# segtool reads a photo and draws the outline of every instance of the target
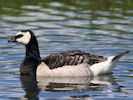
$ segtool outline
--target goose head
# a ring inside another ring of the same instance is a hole
[[[10,42],[14,42],[19,43],[25,45],[26,49],[26,56],[27,56],[31,55],[29,56],[33,55],[40,58],[39,47],[38,46],[38,42],[35,35],[34,34],[31,30],[24,30],[17,32],[15,36],[14,36],[8,41]]]
[[[23,30],[18,32],[17,33],[17,34],[10,39],[9,42],[15,42],[20,43],[24,45],[28,45],[33,37],[34,39],[35,37],[32,31],[30,30]]]

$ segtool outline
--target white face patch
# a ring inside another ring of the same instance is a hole
[[[21,44],[27,45],[31,39],[31,35],[28,31],[26,32],[21,32],[21,31],[17,33],[16,36],[17,37],[17,36],[21,35],[21,37],[15,38],[17,39],[15,40],[19,43],[23,43]]]

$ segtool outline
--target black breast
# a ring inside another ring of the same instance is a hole
[[[20,67],[20,71],[21,75],[31,75],[36,74],[36,71],[37,67],[41,62],[40,58],[31,56],[27,56],[27,58],[26,56]]]
[[[43,61],[48,65],[50,69],[52,69],[64,66],[65,65],[75,65],[83,63],[88,63],[89,65],[93,65],[95,63],[101,62],[106,60],[107,59],[102,56],[92,55],[91,54],[80,51],[76,51],[72,50],[74,51],[68,51],[57,54],[53,54],[49,56],[42,60]]]

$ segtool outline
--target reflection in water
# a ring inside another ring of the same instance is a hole
[[[26,94],[24,98],[28,98],[28,100],[39,100],[38,95],[40,90],[39,89],[37,85],[37,82],[35,77],[31,76],[20,76],[21,83],[24,90],[25,90]]]
[[[86,89],[88,84],[92,79],[92,77],[37,77],[38,85],[39,88],[41,88],[41,90],[49,91],[53,92],[57,92],[58,90],[58,92],[62,91],[66,92],[64,91],[73,91],[77,90],[77,91],[79,90]]]
[[[120,86],[115,82],[114,78],[110,75],[108,76],[91,77],[36,77],[38,78],[27,76],[22,76],[20,77],[23,89],[24,89],[26,93],[25,98],[38,100],[39,99],[38,96],[40,92],[51,92],[66,93],[70,94],[70,97],[74,98],[78,98],[73,94],[72,96],[71,93],[76,93],[81,92],[81,95],[80,95],[82,98],[89,97],[90,94],[85,94],[80,91],[100,91],[104,92],[104,88],[111,87],[109,86],[115,85],[115,90],[116,88],[118,92],[120,90]],[[94,94],[95,96],[97,95],[95,94]],[[50,97],[48,98],[53,98],[51,97]]]

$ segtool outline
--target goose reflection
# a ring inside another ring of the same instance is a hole
[[[94,89],[97,90],[99,88],[105,87],[107,86],[116,84],[112,75],[108,75],[110,76],[106,76],[90,77],[44,77],[46,78],[42,77],[37,77],[38,85],[38,86],[41,90],[42,91],[58,92],[73,91],[89,90],[93,89],[94,91]]]
[[[56,92],[69,91],[74,91],[78,90],[77,91],[79,90],[86,89],[88,84],[92,79],[92,77],[45,77],[45,80],[44,77],[37,77],[38,85],[38,87],[42,90],[54,92],[58,91]]]
[[[116,83],[112,75],[108,75],[108,76],[89,77],[38,77],[34,78],[29,76],[22,76],[20,77],[23,89],[25,90],[26,94],[24,98],[27,98],[32,100],[34,97],[34,100],[38,100],[39,98],[38,96],[41,91],[43,91],[45,94],[45,91],[52,92],[72,92],[85,91],[83,90],[88,91],[92,91],[90,90],[97,91],[99,89],[101,89],[109,86],[114,85],[118,87],[118,91],[120,86]],[[89,93],[88,96],[89,98]]]
[[[24,97],[26,100],[28,99],[29,100],[39,100],[38,93],[39,95],[40,90],[37,85],[36,77],[34,76],[27,76],[23,75],[25,76],[21,75],[20,78],[22,86],[26,93]]]

